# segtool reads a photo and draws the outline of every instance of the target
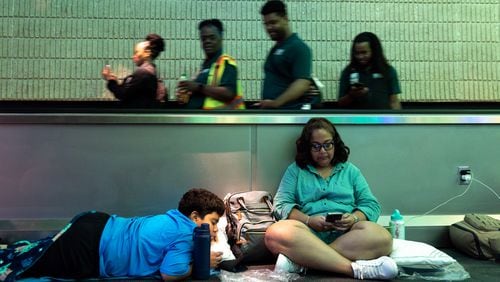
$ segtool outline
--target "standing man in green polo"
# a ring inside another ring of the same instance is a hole
[[[261,108],[300,109],[303,104],[310,103],[305,96],[311,84],[312,55],[311,50],[298,36],[297,34],[292,32],[289,23],[286,6],[282,1],[276,0],[269,0],[261,7],[261,14],[265,28],[270,38],[276,43],[270,51],[266,60],[264,67],[265,76],[263,85],[262,96],[262,100],[255,105]]]

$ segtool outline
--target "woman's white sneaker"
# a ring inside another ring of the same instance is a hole
[[[397,265],[393,259],[387,256],[383,256],[377,259],[369,260],[358,260],[351,263],[355,279],[378,279],[389,280],[395,278],[398,274],[398,270]]]
[[[275,265],[274,271],[277,272],[281,272],[296,273],[300,274],[305,273],[306,269],[306,268],[295,263],[290,260],[289,258],[282,254],[279,254]]]

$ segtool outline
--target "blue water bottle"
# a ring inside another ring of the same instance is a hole
[[[210,246],[211,240],[210,235],[209,224],[203,223],[200,227],[196,227],[194,230],[193,239],[194,243],[193,258],[193,268],[192,275],[193,279],[200,280],[205,280],[209,279],[210,275]]]

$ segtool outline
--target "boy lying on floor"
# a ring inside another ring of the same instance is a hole
[[[0,281],[13,281],[20,278],[35,277],[53,277],[71,279],[118,277],[135,277],[160,276],[164,280],[177,280],[190,277],[193,245],[193,229],[203,223],[209,223],[212,237],[216,237],[218,220],[224,213],[224,202],[214,194],[204,189],[191,189],[182,196],[177,209],[169,210],[164,214],[140,217],[126,218],[99,212],[86,212],[77,216],[60,232],[56,236],[27,244],[21,244],[16,248],[10,248],[0,251]],[[222,259],[222,252],[211,252],[211,268],[216,268]]]

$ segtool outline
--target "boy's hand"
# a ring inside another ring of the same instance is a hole
[[[210,267],[213,268],[217,268],[220,263],[222,260],[222,252],[211,252],[210,261]]]

